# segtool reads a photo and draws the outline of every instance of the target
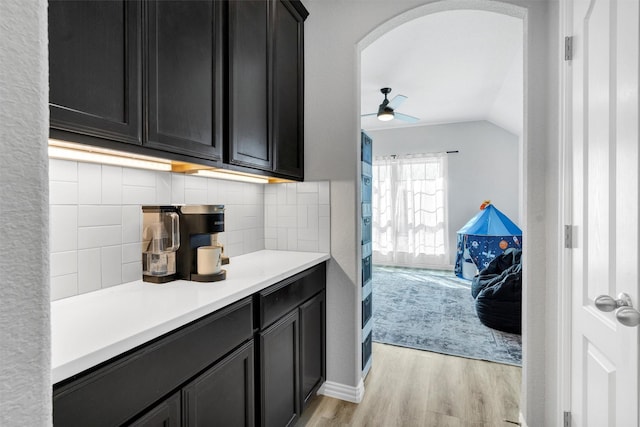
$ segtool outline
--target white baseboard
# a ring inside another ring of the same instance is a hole
[[[528,427],[524,417],[522,413],[520,411],[519,415],[519,419],[520,425],[522,427]]]
[[[319,388],[318,393],[319,394],[338,399],[354,403],[361,403],[364,396],[364,384],[361,379],[357,387],[349,386],[343,384],[327,381]]]

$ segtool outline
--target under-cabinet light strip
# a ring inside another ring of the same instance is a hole
[[[48,150],[49,158],[106,164],[111,165],[162,171],[171,171],[171,163],[144,159],[132,157],[127,157],[91,151],[86,151],[52,145],[49,145]]]
[[[198,170],[194,175],[212,178],[230,180],[252,183],[263,184],[268,184],[270,179],[260,177],[238,174],[230,172],[222,172],[214,170]]]

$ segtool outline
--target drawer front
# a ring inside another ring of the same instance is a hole
[[[372,294],[369,294],[362,302],[362,327],[364,327],[371,317],[372,315]]]
[[[292,277],[284,281],[270,287],[258,293],[259,327],[262,330],[325,288],[326,278],[326,263],[323,262]]]
[[[122,424],[173,390],[253,336],[253,307],[251,298],[246,298],[167,335],[105,365],[77,379],[60,386],[54,386],[54,424],[61,426],[110,426]]]

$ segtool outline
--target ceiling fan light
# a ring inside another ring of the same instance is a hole
[[[394,115],[393,111],[382,111],[378,113],[377,118],[381,121],[389,121],[394,119]]]

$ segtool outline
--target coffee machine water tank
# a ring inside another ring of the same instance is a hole
[[[165,283],[176,279],[176,253],[180,245],[180,230],[178,210],[175,206],[142,206],[143,216],[142,243],[143,281],[155,283]]]

